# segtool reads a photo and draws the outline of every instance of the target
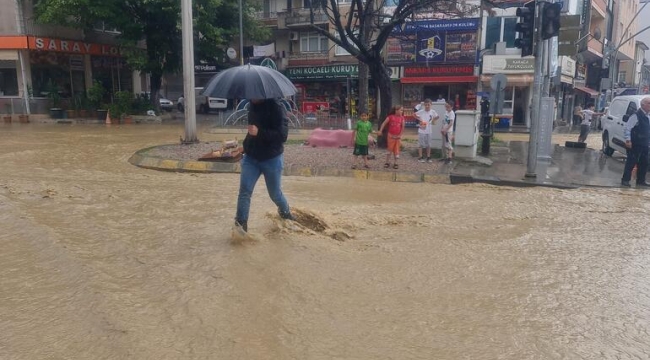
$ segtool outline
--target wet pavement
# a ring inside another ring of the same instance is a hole
[[[477,182],[517,186],[542,185],[546,186],[561,187],[597,186],[608,187],[619,187],[624,166],[625,158],[618,153],[611,157],[606,156],[599,150],[591,148],[581,149],[567,148],[559,144],[554,145],[551,160],[537,160],[536,178],[527,178],[525,175],[527,171],[528,141],[509,141],[491,149],[491,154],[488,158],[493,162],[491,166],[480,166],[473,163],[461,162],[452,170],[452,183]]]

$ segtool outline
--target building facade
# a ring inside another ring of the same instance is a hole
[[[58,26],[44,25],[37,23],[35,19],[33,1],[0,0],[0,88],[0,99],[4,112],[10,111],[15,114],[26,114],[29,107],[30,113],[47,113],[50,106],[47,95],[53,89],[57,89],[63,101],[62,106],[73,108],[73,98],[83,96],[96,80],[103,85],[109,95],[116,91],[131,91],[139,93],[146,89],[146,78],[129,68],[122,53],[115,40],[116,30],[106,29],[99,23],[92,32]]]

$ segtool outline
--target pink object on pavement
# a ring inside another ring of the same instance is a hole
[[[353,135],[353,131],[349,130],[327,130],[320,128],[315,128],[307,139],[308,144],[314,147],[350,147],[354,146],[352,135]]]

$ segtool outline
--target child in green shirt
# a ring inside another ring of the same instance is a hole
[[[363,112],[360,116],[360,120],[357,122],[353,131],[354,147],[353,154],[355,158],[351,169],[356,169],[358,161],[359,156],[361,156],[364,164],[364,168],[369,169],[368,160],[368,137],[372,132],[372,124],[368,120],[368,114]]]

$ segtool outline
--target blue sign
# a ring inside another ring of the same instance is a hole
[[[403,29],[396,27],[393,31],[393,33],[405,33],[403,34],[414,33],[424,31],[444,31],[467,30],[476,30],[479,28],[480,20],[479,18],[467,18],[465,19],[441,20],[431,20],[407,22],[403,25]]]

